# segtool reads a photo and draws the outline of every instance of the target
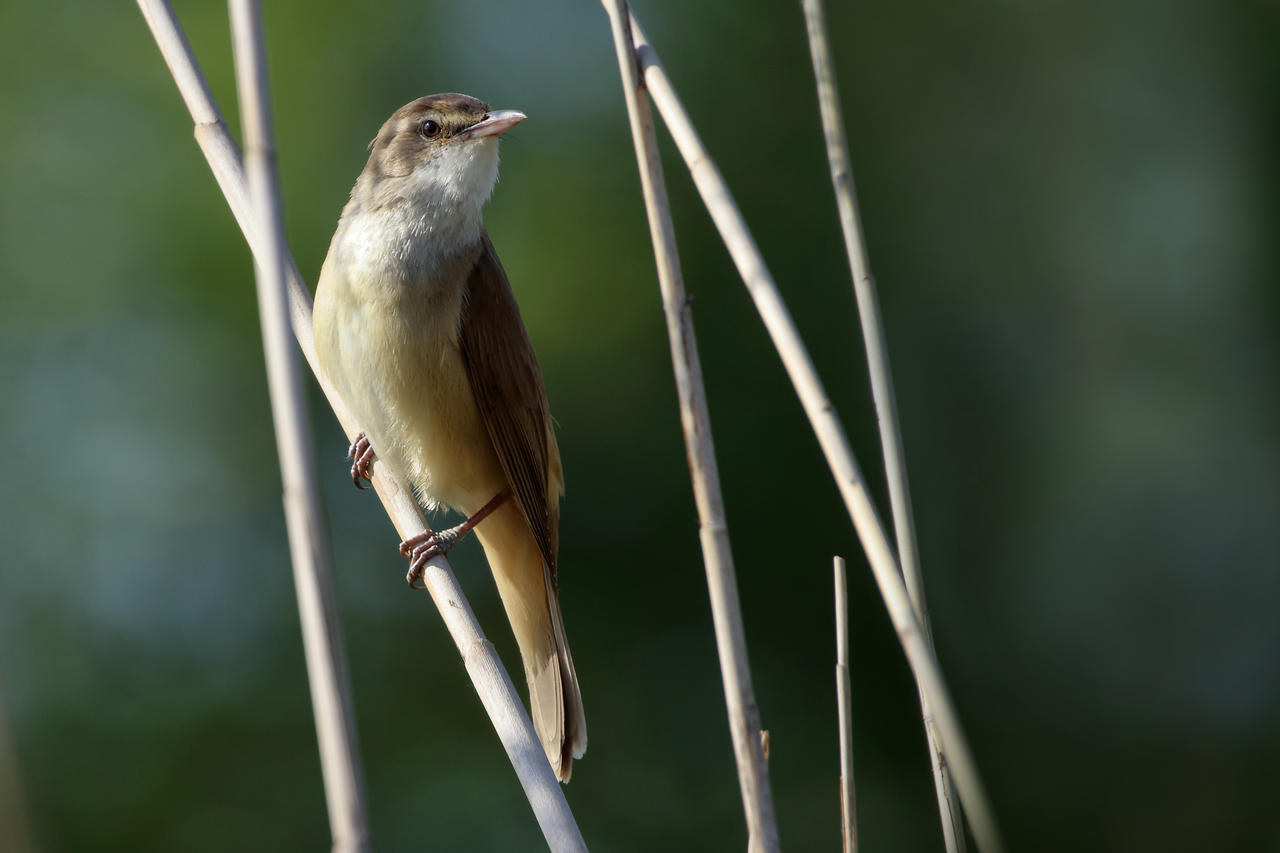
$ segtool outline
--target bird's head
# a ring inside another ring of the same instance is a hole
[[[492,191],[497,178],[499,136],[527,117],[515,110],[491,110],[485,102],[463,94],[451,93],[424,96],[400,108],[386,121],[371,145],[371,155],[356,188],[356,194],[365,194],[366,200],[383,205],[401,199],[437,208],[440,213],[477,214]]]

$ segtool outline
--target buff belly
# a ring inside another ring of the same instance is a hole
[[[461,293],[406,293],[402,288],[374,291],[380,298],[355,300],[341,282],[327,281],[323,272],[322,285],[318,290],[315,309],[316,346],[320,364],[350,408],[380,460],[406,479],[429,507],[445,506],[469,515],[505,488],[505,479],[476,406],[458,344],[458,314],[462,306]]]

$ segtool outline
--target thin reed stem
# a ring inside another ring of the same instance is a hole
[[[602,0],[610,17],[653,245],[668,331],[686,448],[700,524],[700,534],[730,728],[751,849],[770,852],[779,850],[779,839],[765,756],[761,741],[761,721],[753,690],[744,628],[717,467],[692,315],[683,284],[667,195],[650,107],[632,46],[629,11],[625,0]]]
[[[836,673],[841,779],[840,789],[843,853],[856,853],[857,846],[856,831],[856,807],[852,757],[851,685],[848,656],[848,615],[846,566],[843,558],[836,556],[834,562],[837,656]]]
[[[717,167],[706,151],[657,56],[633,15],[632,34],[644,81],[654,104],[665,121],[717,228],[752,297],[786,369],[830,467],[871,566],[872,572],[920,689],[928,696],[940,737],[981,850],[996,853],[1003,849],[994,815],[938,664],[915,613],[884,529],[869,496],[846,435],[765,263]]]
[[[902,439],[882,319],[861,226],[835,72],[822,0],[802,0],[832,181],[862,329],[874,404],[876,408],[900,565],[911,604],[931,649],[933,643],[924,590]],[[965,853],[965,839],[959,805],[954,799],[950,774],[939,744],[928,697],[922,692],[919,696],[946,849],[950,853]]]
[[[490,642],[486,639],[446,559],[438,556],[428,564],[423,581],[462,657],[469,676],[515,770],[551,851],[570,853],[586,852],[586,845],[515,688]],[[195,137],[256,258],[264,249],[248,203],[249,193],[239,150],[231,138],[185,38],[166,0],[137,1],[195,124]],[[310,295],[286,249],[285,258],[293,330],[298,344],[349,439],[361,431],[340,398],[318,368],[312,336]],[[373,465],[373,486],[402,540],[429,530],[420,508],[406,483],[379,464]]]
[[[283,222],[275,164],[274,143],[260,7],[256,0],[230,0],[230,10],[237,84],[244,128],[250,200],[263,252],[255,256],[257,289],[272,411],[283,483],[283,495],[290,550],[334,850],[353,853],[370,849],[351,694],[333,594],[331,560],[321,529],[321,505],[313,464],[314,456],[297,357],[291,341],[285,271]]]

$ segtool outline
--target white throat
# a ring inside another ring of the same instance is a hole
[[[334,244],[346,269],[369,280],[398,280],[402,282],[428,282],[459,253],[477,245],[483,229],[482,209],[497,182],[498,144],[496,137],[454,141],[403,178],[383,177],[376,188],[358,184],[339,224]]]

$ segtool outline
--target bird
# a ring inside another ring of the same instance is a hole
[[[524,663],[533,726],[557,779],[566,783],[588,743],[581,691],[568,644],[558,594],[558,523],[564,476],[540,366],[506,274],[483,223],[482,210],[498,179],[499,137],[527,117],[517,110],[492,110],[484,101],[457,92],[423,96],[394,111],[370,144],[371,153],[342,212],[318,280],[312,325],[319,365],[363,430],[349,450],[355,484],[375,476],[374,459],[407,480],[426,509],[452,509],[466,518],[453,528],[401,542],[401,553],[410,559],[409,584],[419,581],[427,561],[473,530],[481,542]]]

